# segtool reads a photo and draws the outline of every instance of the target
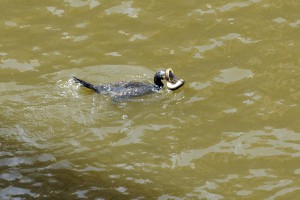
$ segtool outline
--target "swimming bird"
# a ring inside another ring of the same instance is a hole
[[[129,99],[140,96],[148,94],[157,92],[164,87],[163,80],[167,81],[167,88],[171,90],[176,90],[180,88],[185,83],[183,79],[178,79],[174,74],[172,68],[167,68],[169,69],[159,71],[155,73],[153,81],[155,82],[152,84],[141,82],[137,82],[125,81],[113,83],[104,83],[100,85],[94,85],[78,78],[77,79],[74,75],[73,80],[78,83],[85,87],[95,91],[95,92],[100,94],[111,95],[112,99],[117,101]]]

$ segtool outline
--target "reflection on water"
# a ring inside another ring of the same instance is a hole
[[[252,0],[216,2],[182,1],[162,2],[153,0],[148,2],[139,1],[66,0],[62,2],[43,1],[39,2],[5,1],[0,12],[0,104],[0,199],[209,199],[296,199],[300,193],[299,180],[300,168],[296,165],[300,150],[299,141],[299,80],[298,35],[300,20],[298,12],[300,5],[298,1],[270,1]],[[109,97],[100,95],[81,87],[72,80],[73,75],[95,84],[131,80],[152,83],[155,71],[172,67],[187,83],[177,91],[163,90],[159,93],[142,97],[126,102],[114,102]]]
[[[176,161],[176,163],[180,166],[190,165],[193,160],[202,158],[203,157],[210,153],[232,153],[238,155],[249,156],[253,158],[257,157],[286,155],[294,157],[299,157],[300,146],[296,144],[299,138],[295,132],[283,129],[275,129],[275,130],[270,127],[265,127],[266,131],[251,131],[247,133],[234,133],[223,133],[223,139],[219,144],[212,145],[207,148],[199,150],[195,149],[185,152],[181,152]]]

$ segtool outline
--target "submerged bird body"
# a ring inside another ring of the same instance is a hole
[[[74,80],[84,86],[100,94],[110,95],[114,100],[130,99],[136,97],[146,95],[152,93],[158,92],[159,90],[163,88],[164,84],[163,85],[162,80],[167,80],[171,85],[172,80],[174,84],[177,80],[177,78],[175,82],[175,77],[170,68],[169,71],[160,71],[155,74],[154,79],[154,84],[152,84],[141,82],[132,82],[126,81],[114,83],[106,83],[99,85],[94,85],[85,81],[82,80],[75,77],[73,77]],[[177,89],[183,85],[184,81],[180,78],[181,84]],[[166,73],[168,73],[167,77]]]
[[[93,84],[93,88],[89,88],[100,94],[107,94],[112,96],[113,97],[118,97],[118,96],[126,98],[127,97],[141,96],[144,95],[155,92],[158,92],[158,89],[153,85],[141,82],[127,82],[123,81],[125,82],[110,83],[94,86]],[[78,82],[80,80],[76,78]]]

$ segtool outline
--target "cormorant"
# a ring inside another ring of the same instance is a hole
[[[100,85],[94,85],[92,84],[77,78],[75,76],[73,77],[74,81],[100,94],[106,94],[111,96],[115,100],[124,100],[152,93],[157,92],[162,89],[164,85],[162,80],[167,80],[167,88],[171,90],[176,90],[180,88],[180,87],[184,85],[184,80],[176,78],[171,68],[167,68],[169,69],[158,71],[154,76],[154,84],[145,83],[141,82],[133,82],[125,81],[114,83],[104,83]]]

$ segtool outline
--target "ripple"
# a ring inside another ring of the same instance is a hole
[[[65,0],[65,2],[68,2],[71,7],[75,7],[76,8],[85,6],[89,6],[92,9],[100,5],[99,1],[97,0]]]
[[[118,190],[117,191],[123,194],[128,194],[128,192],[125,192],[129,189],[125,187],[119,187],[114,189]]]
[[[247,0],[249,1],[231,2],[226,4],[215,8],[214,10],[213,7],[213,6],[209,4],[206,4],[207,9],[194,9],[192,12],[188,13],[188,16],[190,16],[193,14],[203,15],[208,14],[215,14],[218,12],[225,12],[230,11],[236,8],[242,8],[250,6],[250,5],[256,3],[258,3],[262,0]]]
[[[72,169],[73,167],[71,163],[67,160],[61,160],[61,161],[54,163],[43,168],[42,168],[43,170],[50,169]]]
[[[31,90],[35,88],[34,86],[28,85],[20,85],[15,82],[1,82],[0,88],[0,92],[16,91],[29,90]],[[0,101],[1,103],[1,98]]]
[[[228,114],[229,113],[236,113],[237,111],[237,109],[235,108],[231,108],[223,110],[223,112]]]
[[[296,20],[295,22],[289,23],[289,25],[296,28],[300,26],[300,20]]]
[[[141,142],[141,137],[145,132],[147,130],[156,130],[154,131],[160,130],[164,128],[171,128],[174,126],[172,125],[162,125],[156,124],[158,125],[153,124],[151,125],[143,125],[137,126],[133,128],[130,128],[133,130],[126,131],[126,137],[121,139],[118,141],[113,143],[113,146],[117,146],[130,144],[137,143]]]
[[[14,180],[22,178],[22,174],[21,176],[20,172],[16,171],[12,171],[8,173],[3,173],[0,175],[0,179],[2,179],[8,181],[14,181]]]
[[[2,61],[2,63],[0,65],[1,69],[2,68],[16,69],[22,72],[27,71],[37,70],[35,68],[40,66],[40,62],[36,59],[28,60],[30,61],[21,62],[16,59],[5,59],[0,61]]]
[[[300,187],[288,187],[290,188],[286,188],[279,191],[275,193],[275,194],[268,198],[266,198],[266,200],[270,200],[279,199],[277,198],[293,192],[299,190],[300,192]]]
[[[291,184],[294,182],[291,180],[287,180],[283,179],[277,182],[271,181],[273,182],[268,182],[263,185],[259,186],[254,189],[258,190],[264,190],[269,191],[273,190],[277,188],[280,188]]]
[[[225,40],[238,40],[245,44],[247,44],[256,43],[260,41],[261,40],[253,40],[250,38],[245,38],[240,35],[241,34],[235,33],[230,33],[226,35],[220,37],[220,39]]]
[[[18,187],[10,186],[9,186],[5,188],[0,190],[0,196],[2,200],[6,200],[10,199],[15,195],[28,195],[34,198],[40,197],[40,195],[32,192],[31,191],[30,189],[26,189]],[[18,197],[17,199],[19,199]]]
[[[187,16],[190,16],[194,14],[202,15],[209,14],[214,14],[215,12],[215,10],[211,9],[206,10],[200,9],[196,9],[191,12],[187,14],[189,15]]]
[[[128,40],[130,41],[143,40],[149,39],[147,37],[141,34],[135,34]]]
[[[285,23],[287,20],[285,18],[279,17],[272,20],[275,22],[278,23]]]
[[[15,167],[23,164],[28,165],[32,165],[37,162],[46,162],[55,160],[55,157],[51,154],[44,154],[40,155],[31,157],[20,157],[6,158],[0,159],[0,166],[6,166]]]
[[[73,193],[76,194],[78,198],[82,199],[83,197],[84,199],[89,197],[85,196],[90,192],[99,191],[101,191],[101,188],[97,187],[90,187],[89,189],[83,190],[79,190]],[[98,200],[102,200],[102,198],[97,198]]]
[[[73,40],[75,42],[79,42],[87,39],[88,38],[90,37],[86,35],[76,36],[72,36],[67,32],[63,32],[62,35],[64,35],[60,38],[63,40]]]
[[[160,196],[156,199],[159,200],[170,200],[168,199],[177,200],[182,200],[182,198],[172,195],[166,194],[164,194]]]
[[[253,104],[257,101],[262,98],[260,95],[256,94],[253,92],[248,92],[244,93],[245,94],[243,95],[247,97],[250,98],[242,102],[245,103],[243,104],[249,105]]]
[[[16,27],[17,25],[17,23],[12,21],[5,21],[5,25],[9,27]]]
[[[216,193],[213,193],[212,190],[220,188],[218,187],[220,186],[216,183],[211,181],[207,181],[204,185],[194,188],[194,189],[193,193],[187,194],[188,197],[192,197],[194,199],[214,199],[212,200],[224,199],[224,196],[221,195]]]
[[[185,52],[189,52],[193,50],[196,50],[196,53],[194,54],[194,58],[203,59],[204,57],[203,55],[205,52],[213,50],[219,47],[225,46],[226,45],[228,41],[236,40],[244,44],[250,44],[260,42],[260,40],[253,40],[252,38],[248,37],[247,38],[242,36],[238,33],[228,33],[228,34],[221,36],[215,39],[213,38],[208,40],[208,43],[210,44],[201,45],[197,45],[190,47],[184,47],[180,49]]]
[[[267,169],[250,169],[249,171],[249,175],[242,177],[248,179],[262,177],[266,177],[275,178],[277,177],[271,174],[271,170]]]
[[[208,81],[203,83],[199,82],[192,82],[188,85],[191,87],[197,90],[201,90],[211,86],[212,85],[211,81]]]
[[[47,7],[48,12],[49,11],[54,15],[60,17],[62,17],[62,15],[64,12],[64,10],[60,9],[56,9],[58,8],[54,7],[50,6],[52,7]]]
[[[105,55],[111,56],[118,57],[123,56],[118,52],[110,52],[105,54]]]
[[[145,184],[152,183],[152,181],[148,179],[143,179],[139,178],[139,179],[131,177],[127,177],[126,180],[129,180],[135,182],[133,183],[141,184]]]
[[[79,23],[74,26],[74,27],[79,28],[86,28],[88,24],[88,22],[81,22],[83,23]]]
[[[217,47],[218,47],[222,46],[223,42],[221,41],[216,40],[214,39],[210,39],[210,44],[206,45],[199,45],[191,47],[185,48],[183,48],[183,51],[192,51],[190,50],[195,49],[199,52],[195,53],[194,58],[204,58],[204,56],[202,54],[207,51],[214,49]]]
[[[239,132],[234,132],[224,133],[224,139],[218,143],[209,147],[202,149],[196,149],[184,151],[177,155],[176,156],[176,162],[177,166],[193,166],[192,161],[196,159],[199,159],[206,155],[214,152],[217,153],[233,153],[239,155],[246,155],[255,157],[270,156],[279,156],[281,155],[293,157],[300,157],[300,145],[295,142],[300,141],[300,134],[294,132],[290,130],[284,129],[273,129],[270,127],[266,127],[266,130],[251,131],[247,133]]]
[[[253,74],[251,70],[240,69],[236,67],[231,67],[233,68],[230,68],[222,70],[221,71],[220,75],[214,78],[214,81],[219,82],[226,83],[230,83],[238,81],[242,79],[247,78],[253,77]]]
[[[73,41],[76,42],[82,41],[87,39],[89,37],[85,35],[81,35],[83,36],[78,36],[74,37]]]
[[[139,13],[141,10],[142,9],[132,7],[133,1],[130,1],[126,2],[122,2],[121,5],[115,6],[105,10],[105,12],[107,15],[116,14],[123,14],[128,16],[129,17],[133,18],[137,18]]]
[[[240,8],[241,8],[249,6],[250,3],[253,2],[255,2],[252,0],[245,2],[238,2],[232,3],[228,3],[218,8],[219,11],[221,12],[225,12],[233,9],[237,7]],[[256,2],[258,2],[261,0],[257,0]]]

